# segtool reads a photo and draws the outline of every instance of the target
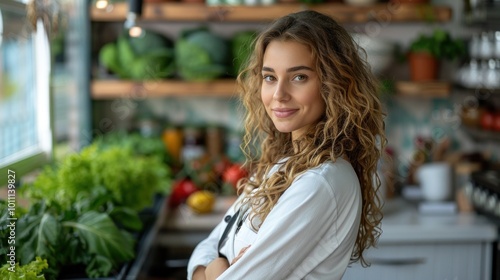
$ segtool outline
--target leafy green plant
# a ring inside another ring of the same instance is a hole
[[[101,141],[84,148],[80,153],[70,155],[57,165],[46,167],[31,185],[24,188],[25,195],[31,199],[43,200],[49,205],[59,206],[65,209],[83,199],[91,196],[94,192],[99,191],[104,193],[99,196],[105,198],[114,206],[122,206],[138,211],[152,204],[155,193],[167,194],[170,190],[172,173],[168,165],[164,164],[162,155],[156,156],[152,154],[146,156],[134,149],[131,141],[120,144],[111,144]],[[100,210],[94,207],[85,210]]]
[[[148,140],[131,137],[128,141],[126,135],[120,140],[102,139],[85,148],[79,153],[68,156],[56,165],[46,167],[38,176],[34,182],[20,188],[20,193],[30,200],[31,206],[25,214],[19,215],[16,228],[16,250],[21,266],[41,257],[47,260],[49,268],[45,274],[50,280],[56,278],[62,267],[78,265],[85,267],[86,276],[94,278],[108,276],[121,265],[134,257],[135,242],[132,232],[142,229],[142,222],[139,216],[140,211],[153,205],[155,193],[169,193],[172,177],[171,170],[165,163],[164,147],[160,139],[155,143]],[[2,255],[9,250],[4,239],[0,243],[0,251]],[[6,215],[6,203],[0,201],[0,207],[3,221]],[[9,231],[2,225],[0,229],[2,236]],[[16,208],[16,213],[23,213],[22,208]],[[147,143],[147,148],[141,140]]]
[[[13,268],[13,269],[9,270],[10,264],[3,265],[0,269],[0,279],[5,280],[45,280],[46,278],[42,272],[47,268],[48,268],[48,264],[46,260],[38,257],[36,259],[29,263],[25,265],[20,266],[17,262]]]
[[[437,29],[431,34],[420,34],[418,38],[411,42],[409,50],[411,52],[426,52],[439,59],[446,59],[451,60],[462,57],[466,54],[466,50],[465,43],[460,39],[453,39],[450,34],[446,31],[441,29]]]
[[[96,211],[91,211],[80,213],[77,209],[71,208],[60,212],[48,207],[42,200],[30,206],[30,211],[19,219],[17,225],[16,250],[20,264],[26,264],[38,257],[47,259],[49,267],[46,273],[49,279],[56,278],[61,268],[65,265],[81,264],[86,267],[85,271],[88,276],[93,278],[107,276],[122,263],[131,260],[134,256],[134,250],[135,242],[131,233],[117,227],[108,213],[100,213]]]

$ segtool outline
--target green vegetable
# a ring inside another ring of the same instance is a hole
[[[111,145],[103,143],[107,141],[97,142],[85,148],[78,154],[70,155],[57,165],[52,167],[46,167],[38,176],[31,186],[24,188],[27,197],[37,200],[43,200],[51,207],[59,206],[66,210],[74,204],[81,205],[80,200],[91,197],[98,189],[111,199],[110,203],[115,206],[125,206],[137,211],[152,205],[155,193],[167,194],[170,190],[172,174],[170,168],[164,162],[166,152],[160,139],[156,139],[156,144],[150,145],[155,141],[133,136],[128,142],[124,140],[122,144]],[[141,140],[155,148],[158,154],[144,155],[147,151],[144,145],[137,145]],[[103,205],[96,204],[90,208],[81,210],[95,210]],[[133,149],[135,147],[142,147],[142,151]],[[96,197],[94,200],[99,201]]]
[[[50,279],[56,278],[62,266],[84,264],[87,276],[95,278],[107,276],[120,265],[134,258],[135,240],[127,230],[137,231],[142,228],[142,222],[139,216],[139,211],[152,205],[155,193],[169,193],[172,175],[170,169],[164,162],[167,157],[162,139],[149,139],[135,135],[110,138],[105,137],[84,148],[80,153],[68,156],[59,163],[43,170],[32,184],[20,187],[20,193],[25,195],[32,203],[29,211],[18,217],[16,228],[16,253],[21,264],[26,264],[38,257],[46,258],[49,268],[44,274]],[[6,238],[0,241],[0,252],[3,256],[10,250]],[[1,219],[7,220],[7,203],[0,201]],[[7,236],[9,229],[2,224],[0,230],[1,236]],[[16,213],[23,213],[22,208],[17,208]]]
[[[119,56],[118,58],[118,53],[117,48],[115,43],[109,43],[105,45],[104,45],[100,51],[99,54],[99,61],[102,65],[106,66],[109,70],[115,73],[121,78],[127,78],[128,74],[125,72],[121,66]]]
[[[102,65],[122,79],[149,80],[164,78],[174,75],[175,70],[175,66],[173,54],[173,42],[166,37],[148,30],[143,30],[143,35],[139,37],[132,37],[125,33],[121,34],[118,38],[116,42],[107,44],[102,47],[99,52],[99,61]]]
[[[160,50],[153,51],[134,60],[131,65],[129,72],[132,79],[138,80],[147,79],[145,80],[158,79],[170,76],[175,72],[175,66],[172,62],[174,58],[173,50],[167,49],[162,49]]]
[[[0,269],[0,279],[5,280],[42,280],[46,279],[43,273],[44,269],[48,268],[48,264],[46,260],[39,257],[29,263],[25,265],[20,266],[18,262],[12,267],[8,264],[4,264]]]
[[[173,41],[159,34],[149,30],[143,29],[143,34],[139,37],[133,37],[127,36],[130,45],[133,51],[137,56],[141,56],[146,55],[157,50],[169,50],[173,48]]]
[[[153,204],[154,194],[164,187],[162,185],[162,179],[168,176],[166,169],[162,165],[160,159],[155,157],[134,157],[131,149],[124,149],[120,147],[113,147],[108,149],[100,151],[100,156],[92,162],[92,173],[94,176],[95,184],[104,186],[110,192],[114,205],[126,206],[130,208],[138,211]]]
[[[37,215],[29,216],[25,219],[19,221],[19,233],[17,237],[21,240],[19,248],[19,255],[22,263],[26,263],[32,260],[37,256],[47,257],[56,254],[55,247],[57,247],[57,243],[59,238],[59,234],[61,231],[61,227],[60,222],[50,213],[44,212]]]
[[[208,81],[219,77],[227,73],[228,69],[229,52],[227,42],[222,38],[204,29],[197,29],[184,31],[180,39],[175,42],[175,59],[179,74],[184,79],[190,81]]]
[[[90,211],[80,216],[77,221],[68,221],[63,223],[63,227],[70,227],[76,236],[79,236],[84,244],[89,254],[99,256],[108,259],[110,263],[114,266],[131,259],[134,257],[134,240],[130,234],[118,229],[108,215],[103,213],[98,213],[94,211]]]
[[[227,63],[228,57],[228,46],[226,41],[222,38],[208,31],[198,31],[200,32],[195,32],[185,38],[186,42],[201,47],[209,56],[214,63],[223,65]]]
[[[123,35],[118,38],[117,43],[118,59],[120,66],[124,68],[128,67],[133,63],[137,56],[134,52],[128,40],[128,36]]]
[[[95,211],[80,213],[73,208],[61,211],[54,211],[58,208],[49,208],[42,200],[32,205],[29,212],[21,217],[17,222],[16,251],[20,263],[25,264],[39,257],[45,258],[51,267],[45,274],[50,278],[56,278],[62,266],[70,264],[85,264],[87,276],[96,277],[108,276],[114,268],[123,263],[130,260],[134,257],[134,240],[131,234],[119,229],[107,213],[99,213]],[[95,258],[100,260],[97,264]]]

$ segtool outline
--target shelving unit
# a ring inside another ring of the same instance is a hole
[[[440,81],[422,82],[402,81],[398,81],[395,85],[395,91],[398,96],[428,97],[437,98],[446,98],[450,95],[452,86],[451,83],[447,82]]]
[[[309,9],[327,14],[335,18],[342,23],[349,23],[375,21],[387,23],[394,22],[431,21],[445,22],[451,20],[452,12],[451,7],[414,4],[407,4],[385,3],[370,5],[356,6],[339,3],[332,3],[308,5],[298,3],[280,4],[265,6],[208,6],[202,3],[167,3],[155,4],[151,3],[144,6],[141,20],[148,21],[227,21],[235,22],[240,21],[262,22],[269,21],[293,12]],[[109,9],[99,9],[91,6],[90,15],[92,21],[125,21],[129,6],[125,3],[116,3]]]
[[[355,23],[372,22],[382,24],[387,24],[399,22],[422,22],[426,21],[443,22],[451,20],[453,10],[447,6],[435,6],[431,5],[384,3],[362,6],[356,6],[340,3],[329,3],[308,5],[300,3],[277,4],[266,6],[208,6],[203,3],[190,3],[168,2],[166,3],[152,3],[144,4],[143,11],[140,21],[161,22],[218,22],[222,23],[239,22],[268,22],[284,15],[302,10],[309,9],[324,13],[336,18],[339,23]],[[202,83],[174,80],[146,81],[140,82],[121,80],[93,80],[90,87],[92,99],[99,100],[118,98],[185,96],[199,96],[230,97],[235,96],[236,82],[231,79],[225,79]],[[407,81],[395,83],[398,95],[406,96],[447,97],[450,90],[449,84],[437,83],[424,85]],[[125,20],[128,10],[128,3],[116,3],[109,9],[99,9],[94,6],[90,6],[90,18],[92,22],[117,22]]]
[[[174,96],[183,96],[187,97],[200,96],[223,97],[230,97],[235,96],[236,88],[235,80],[229,79],[223,79],[209,82],[193,82],[174,80],[147,81],[141,82],[117,80],[94,80],[91,84],[91,95],[94,100],[103,99],[126,98],[148,98]]]

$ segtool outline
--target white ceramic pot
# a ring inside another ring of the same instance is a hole
[[[428,201],[443,201],[447,200],[451,198],[452,190],[452,169],[449,163],[442,162],[435,162],[431,163],[426,163],[419,167],[416,174],[422,191],[423,198]]]
[[[352,36],[354,40],[361,48],[365,50],[366,54],[367,61],[371,68],[372,72],[376,75],[382,74],[385,71],[392,65],[395,59],[395,44],[386,40],[364,34],[354,33]],[[360,53],[361,57],[364,57],[364,53]]]

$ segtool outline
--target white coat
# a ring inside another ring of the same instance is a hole
[[[361,192],[358,178],[350,163],[340,158],[333,162],[328,162],[307,171],[296,179],[282,195],[257,232],[253,230],[248,216],[236,235],[237,225],[234,225],[221,252],[227,257],[229,262],[238,255],[241,248],[251,245],[241,258],[221,275],[217,280],[266,280],[299,279],[330,280],[341,279],[349,263],[359,229],[361,209]],[[205,240],[199,243],[193,252],[188,265],[188,279],[191,280],[195,267],[206,266],[218,256],[218,242],[228,222],[222,220]],[[225,215],[233,215],[237,210],[240,197]],[[270,172],[274,172],[280,167],[278,163]]]

